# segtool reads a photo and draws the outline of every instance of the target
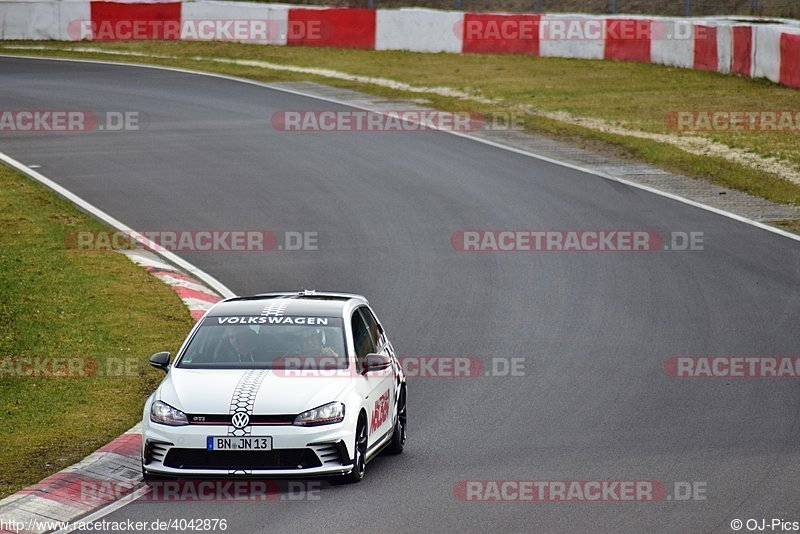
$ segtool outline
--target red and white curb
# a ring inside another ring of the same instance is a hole
[[[62,529],[62,523],[72,521],[108,504],[133,495],[147,486],[142,483],[140,454],[141,442],[141,426],[137,426],[96,451],[81,461],[23,490],[0,501],[0,533],[42,533]],[[12,524],[23,528],[10,530]]]

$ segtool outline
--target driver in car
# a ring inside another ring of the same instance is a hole
[[[317,329],[312,328],[308,328],[300,335],[300,346],[301,354],[305,356],[315,357],[320,356],[334,357],[339,356],[332,348],[325,346],[322,337],[322,332]]]
[[[254,351],[256,343],[257,335],[253,330],[248,327],[227,327],[223,337],[229,344],[232,350],[226,350],[216,358],[216,362],[255,362]]]

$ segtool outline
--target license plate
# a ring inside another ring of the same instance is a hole
[[[272,437],[230,437],[232,436],[219,437],[209,436],[207,439],[207,450],[234,451],[267,451],[272,450]]]

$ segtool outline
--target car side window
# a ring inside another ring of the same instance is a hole
[[[386,343],[385,339],[383,335],[376,319],[371,311],[365,307],[359,309],[362,315],[371,339],[375,346],[375,351],[382,349]]]
[[[375,351],[375,347],[370,337],[370,333],[361,315],[357,309],[353,314],[351,327],[356,354],[360,366],[360,361],[368,354]]]

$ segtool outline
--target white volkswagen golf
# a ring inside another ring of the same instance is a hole
[[[146,480],[159,476],[237,476],[286,477],[331,475],[344,482],[357,482],[363,478],[367,462],[384,449],[395,454],[402,452],[406,438],[406,384],[402,369],[386,334],[363,295],[304,291],[297,293],[274,293],[226,299],[212,307],[192,330],[171,365],[169,352],[157,353],[150,358],[151,364],[168,374],[145,404],[143,419],[142,470]]]

